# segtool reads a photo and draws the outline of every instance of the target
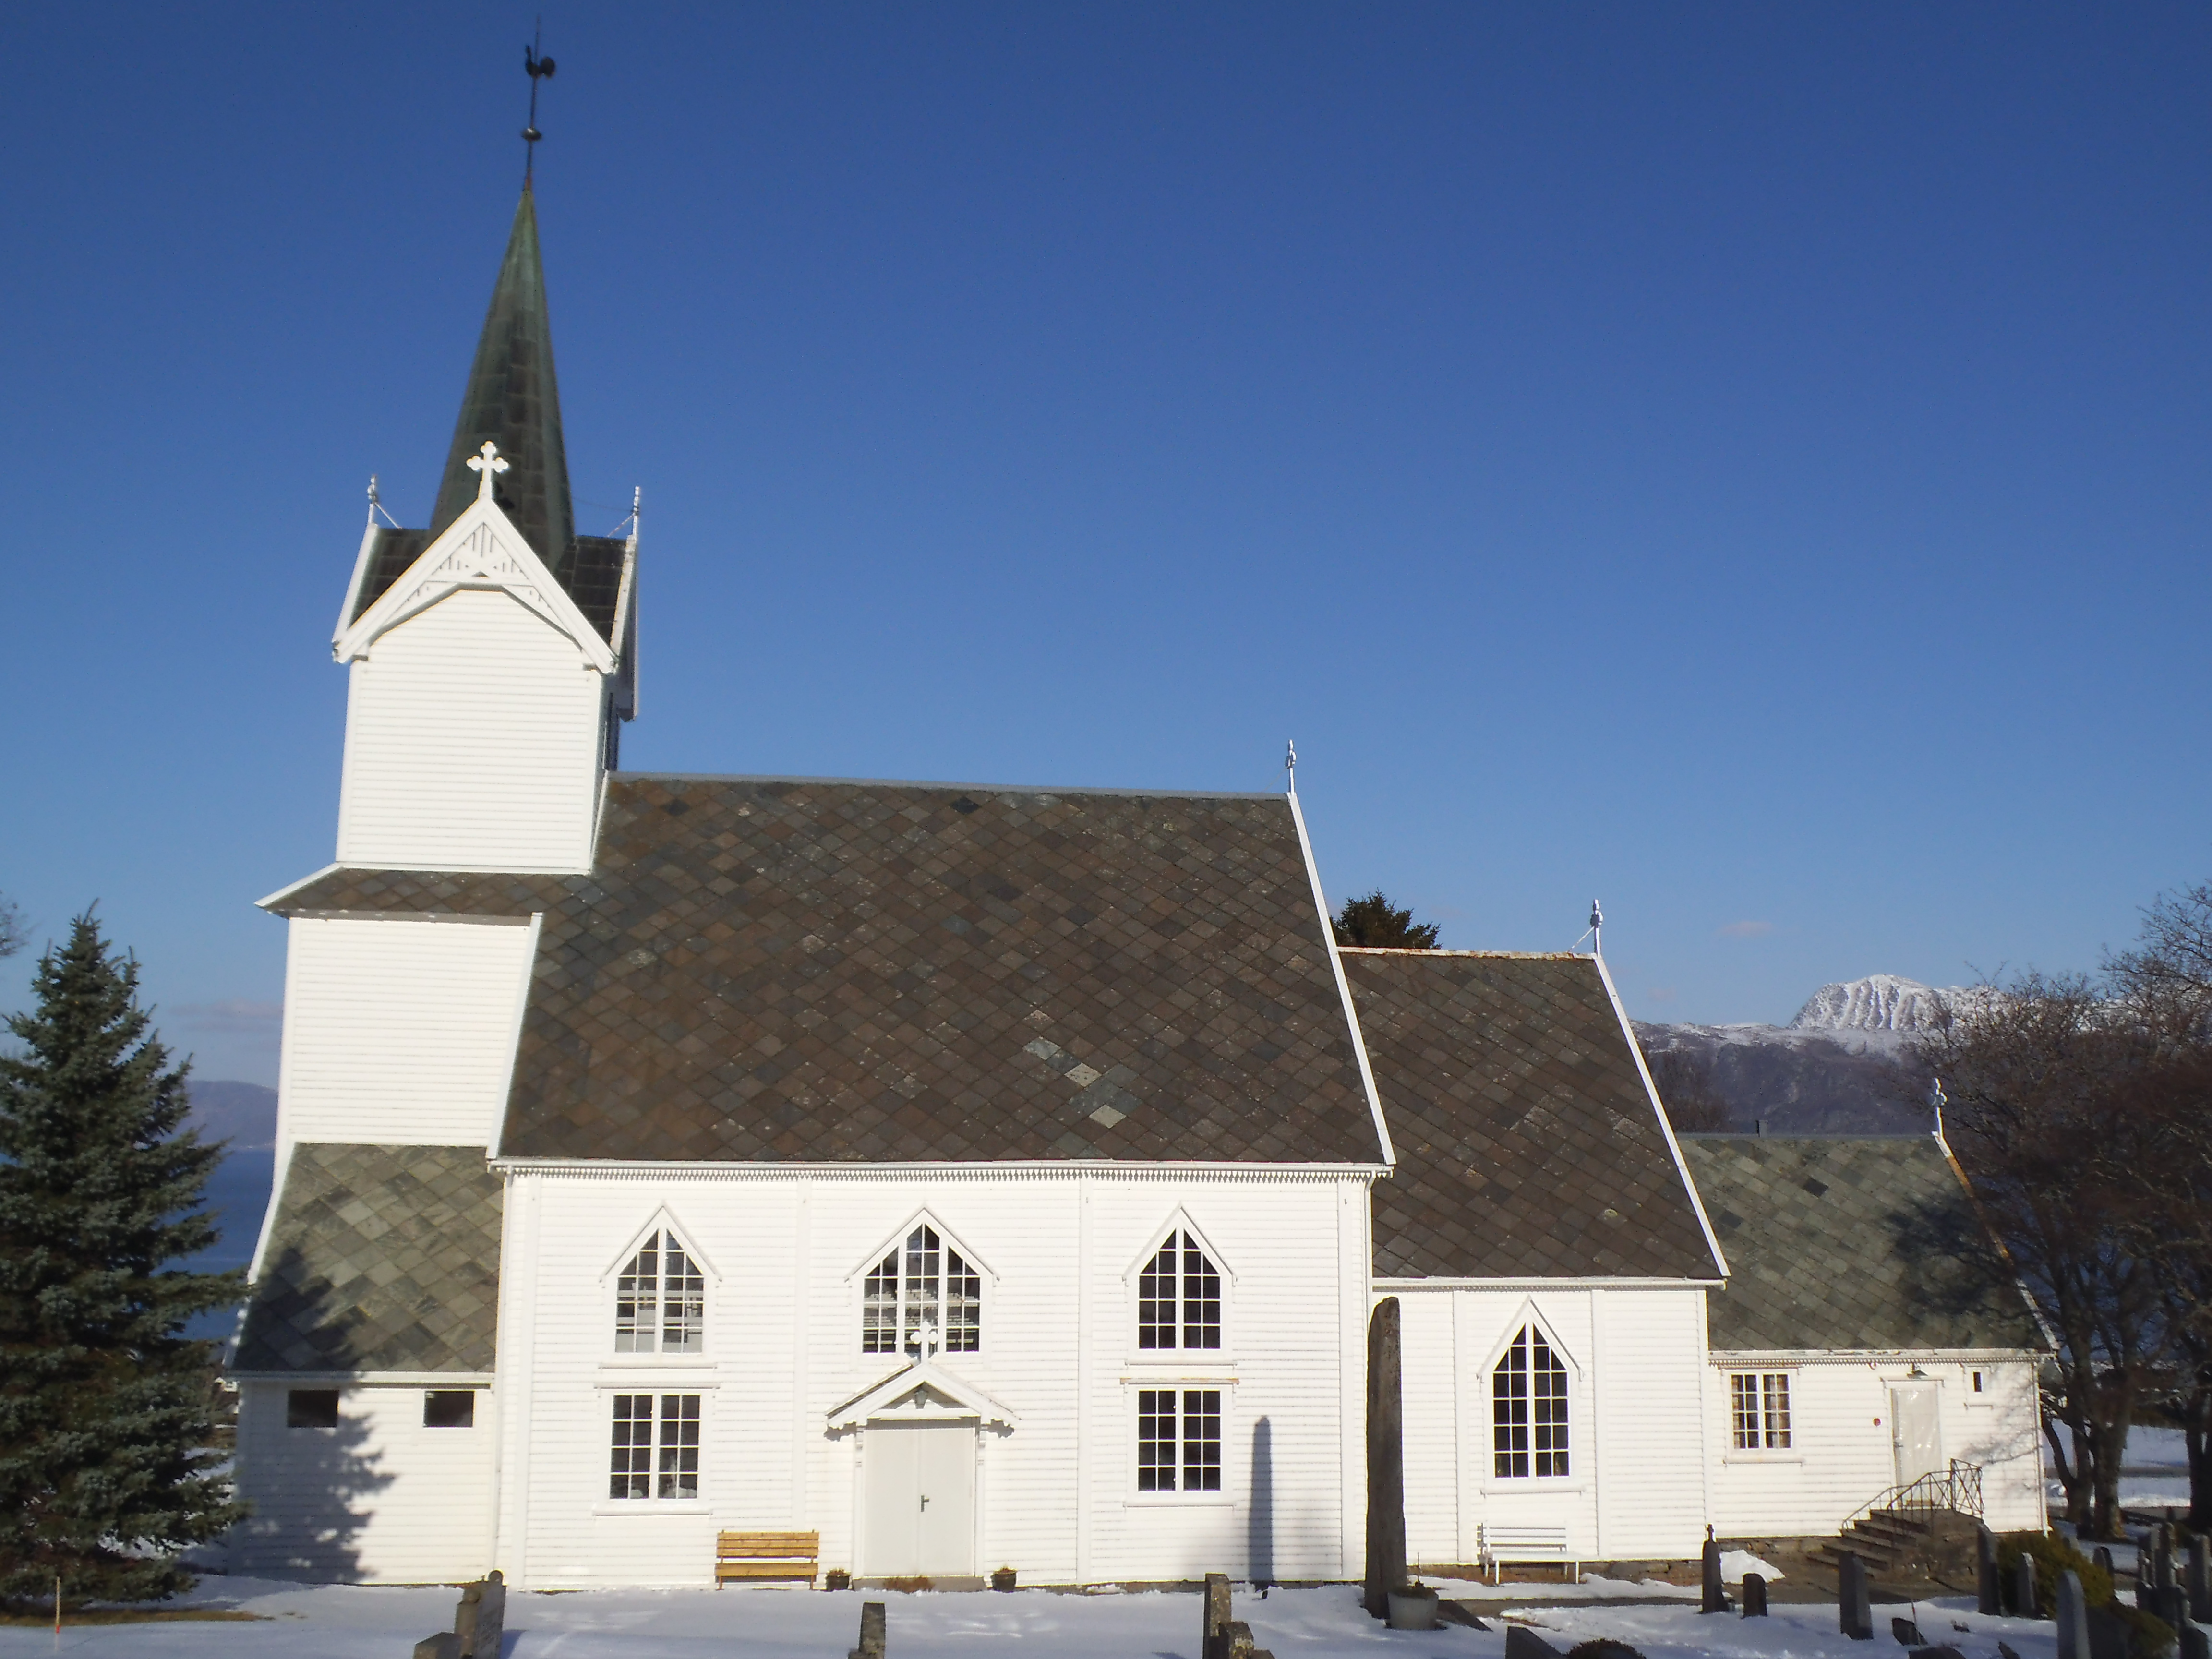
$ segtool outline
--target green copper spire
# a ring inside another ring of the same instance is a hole
[[[510,465],[498,478],[495,499],[548,566],[558,575],[572,552],[574,523],[532,192],[526,183],[468,381],[430,527],[431,538],[443,532],[477,495],[479,475],[465,464],[489,440]]]

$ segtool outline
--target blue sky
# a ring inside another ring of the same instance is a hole
[[[2091,967],[2155,891],[2212,874],[2206,614],[2212,14],[2202,7],[1267,5],[548,7],[539,204],[580,528],[610,530],[643,486],[643,711],[623,750],[639,769],[1193,787],[1273,787],[1288,737],[1330,896],[1381,884],[1468,947],[1564,948],[1600,896],[1623,997],[1644,1018],[1783,1019],[1821,981],[1886,969],[1943,984],[2002,966]],[[374,471],[403,523],[424,521],[520,179],[526,9],[386,6],[10,9],[0,465],[9,520],[10,766],[0,878],[46,936],[90,899],[142,959],[167,1032],[212,1075],[273,1079],[283,930],[250,902],[330,858],[345,685],[325,648]],[[21,1003],[22,961],[0,968],[0,1006]]]

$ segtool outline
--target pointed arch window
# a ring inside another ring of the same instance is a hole
[[[864,1353],[921,1353],[923,1328],[936,1332],[935,1346],[944,1352],[976,1352],[980,1348],[981,1280],[980,1273],[927,1224],[915,1226],[901,1248],[895,1249],[868,1273],[864,1286],[862,1346]]]
[[[1569,1473],[1568,1378],[1566,1370],[1541,1332],[1534,1323],[1522,1327],[1493,1369],[1494,1476],[1502,1479],[1566,1476]]]
[[[620,1353],[696,1354],[703,1351],[705,1278],[697,1262],[672,1231],[655,1230],[617,1275],[614,1347]]]
[[[1220,1272],[1188,1231],[1179,1229],[1170,1234],[1139,1275],[1138,1345],[1140,1350],[1218,1350],[1221,1346],[1222,1298]]]

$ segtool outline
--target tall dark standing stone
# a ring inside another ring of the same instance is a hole
[[[1872,1640],[1873,1631],[1869,1587],[1864,1563],[1856,1553],[1844,1551],[1840,1559],[1839,1582],[1839,1631],[1844,1636],[1854,1640]]]
[[[1705,1614],[1723,1613],[1729,1610],[1723,1578],[1720,1548],[1709,1527],[1708,1536],[1702,1549],[1702,1598],[1701,1613]]]
[[[2095,1547],[2093,1553],[2093,1564],[2110,1577],[2114,1574],[2115,1567],[2113,1556],[2109,1547],[2100,1545]]]
[[[847,1659],[886,1659],[887,1640],[885,1603],[879,1601],[869,1601],[863,1604],[859,1634],[859,1645],[850,1651]]]
[[[1767,1583],[1763,1575],[1754,1572],[1746,1572],[1742,1588],[1742,1616],[1747,1618],[1768,1616]]]
[[[1994,1535],[1984,1523],[1977,1528],[1978,1610],[1982,1616],[1997,1616],[2001,1612],[2000,1577]]]
[[[2057,1625],[2057,1659],[2091,1659],[2090,1639],[2085,1598],[2078,1575],[2069,1569],[2059,1574],[2055,1615]]]
[[[2153,1581],[2156,1588],[2162,1591],[2175,1588],[2178,1582],[2170,1528],[2162,1523],[2157,1529],[2153,1556]]]
[[[2191,1620],[2178,1628],[2178,1659],[2212,1659],[2212,1638],[2209,1638],[2205,1628]]]
[[[2186,1586],[2192,1619],[2212,1623],[2212,1548],[2204,1534],[2200,1534],[2193,1537],[2190,1544],[2186,1572]]]
[[[507,1590],[501,1572],[495,1569],[477,1588],[480,1592],[477,1601],[472,1637],[464,1646],[463,1653],[475,1659],[499,1659],[501,1649]]]
[[[2016,1562],[2015,1580],[2015,1615],[2027,1620],[2041,1617],[2034,1559],[2024,1550]]]
[[[1399,1299],[1394,1297],[1379,1301],[1370,1317],[1368,1344],[1367,1431],[1366,1443],[1368,1473],[1364,1606],[1371,1617],[1387,1619],[1389,1591],[1407,1583],[1403,1490],[1402,1407],[1401,1375],[1401,1311]]]

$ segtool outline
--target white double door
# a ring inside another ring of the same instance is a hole
[[[971,1425],[869,1422],[864,1433],[866,1576],[879,1578],[908,1577],[974,1577],[975,1430]]]

